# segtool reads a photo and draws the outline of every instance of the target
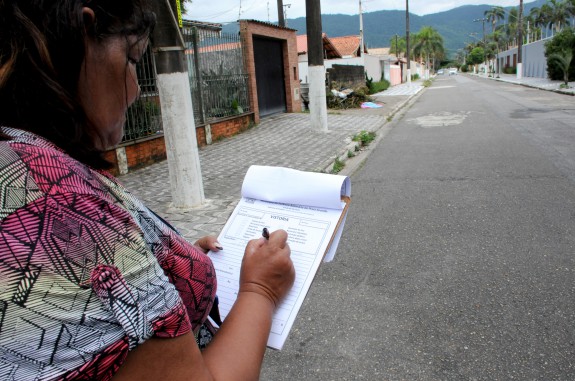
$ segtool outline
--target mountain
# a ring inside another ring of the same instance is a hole
[[[492,8],[492,5],[465,5],[448,11],[422,16],[415,15],[410,13],[410,33],[416,33],[424,26],[431,26],[441,34],[444,40],[444,45],[450,55],[464,47],[469,43],[481,38],[483,34],[483,22],[473,22],[484,17],[484,12]],[[390,10],[392,11],[376,11],[363,14],[364,38],[368,48],[390,47],[390,39],[396,35],[405,36],[406,32],[405,11]],[[359,34],[359,15],[327,14],[322,14],[322,27],[328,37],[335,37]],[[293,19],[286,19],[287,27],[297,30],[297,35],[306,34],[306,23],[305,16]],[[548,0],[538,0],[524,4],[524,14],[529,14],[530,9],[534,7],[541,7]],[[223,32],[238,33],[238,27],[235,23],[224,26]],[[485,20],[485,34],[491,33],[491,24]],[[507,12],[514,7],[503,7]],[[469,35],[476,32],[475,38]]]

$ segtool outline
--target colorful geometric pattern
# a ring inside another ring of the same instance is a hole
[[[215,272],[209,258],[167,226],[110,176],[91,169],[71,158],[47,141],[32,134],[8,128],[1,128],[14,139],[0,142],[0,380],[71,379],[110,379],[133,348],[151,337],[175,337],[196,329],[206,320],[216,292]]]

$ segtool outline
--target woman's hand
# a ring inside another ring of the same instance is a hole
[[[240,278],[239,292],[252,292],[265,296],[277,307],[281,301],[289,291],[295,279],[295,270],[290,255],[290,250],[287,240],[287,233],[283,230],[278,230],[270,234],[269,239],[261,238],[250,241],[247,245],[242,263]]]
[[[223,249],[223,248],[215,236],[204,236],[196,241],[194,244],[198,249],[207,254],[207,252],[211,250],[212,251],[216,252]]]

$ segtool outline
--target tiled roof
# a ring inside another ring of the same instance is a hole
[[[332,42],[330,38],[328,38],[326,34],[322,32],[323,48],[326,56],[325,58],[329,59],[338,58],[342,58],[342,56]],[[307,41],[307,35],[299,35],[295,37],[297,37],[297,41],[298,55],[305,54],[308,52]]]
[[[331,38],[331,41],[336,48],[341,54],[343,56],[351,56],[355,57],[358,56],[358,52],[360,45],[360,37],[357,35],[351,36],[335,37]]]
[[[389,55],[390,53],[390,47],[386,47],[382,48],[370,48],[368,49],[368,53],[371,55]]]

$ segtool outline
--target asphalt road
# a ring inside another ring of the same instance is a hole
[[[402,115],[397,115],[391,130],[372,152],[364,166],[352,175],[352,204],[335,262],[322,265],[282,352],[268,350],[261,378],[266,380],[575,380],[575,98],[568,96],[472,77],[460,75],[437,78]]]

